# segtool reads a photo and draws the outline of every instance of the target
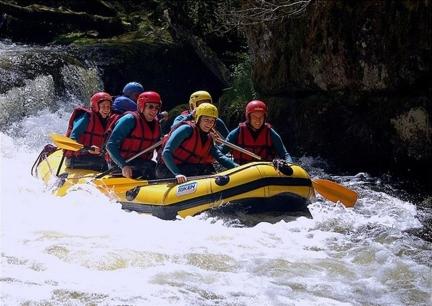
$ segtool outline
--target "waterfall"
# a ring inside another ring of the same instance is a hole
[[[87,104],[91,95],[96,91],[103,90],[103,83],[98,69],[94,63],[74,57],[68,49],[59,47],[50,49],[45,47],[12,45],[2,42],[0,46],[0,129],[5,130],[14,123],[25,117],[36,114],[43,109],[48,109],[53,113],[61,107],[71,110],[75,106],[79,104]]]

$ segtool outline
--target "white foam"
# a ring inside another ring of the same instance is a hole
[[[431,256],[431,245],[407,234],[405,230],[420,227],[415,206],[390,195],[358,186],[359,177],[352,179],[353,185],[361,193],[358,205],[351,210],[318,198],[310,207],[314,219],[300,218],[292,222],[280,221],[274,223],[262,222],[252,227],[230,226],[222,219],[205,215],[172,221],[166,221],[150,216],[122,210],[120,206],[89,185],[84,185],[62,198],[55,197],[36,179],[30,176],[30,167],[46,141],[48,132],[63,132],[67,119],[63,110],[54,113],[42,110],[38,114],[19,123],[23,130],[11,137],[1,132],[1,268],[1,298],[4,305],[24,303],[80,304],[189,305],[237,304],[242,305],[324,305],[381,304],[386,305],[427,304],[431,292],[430,267],[421,263],[418,256]]]

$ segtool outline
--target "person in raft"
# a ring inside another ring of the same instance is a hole
[[[227,137],[226,141],[241,147],[260,156],[263,161],[271,161],[276,157],[286,161],[287,162],[292,163],[292,159],[285,147],[279,134],[266,121],[268,111],[265,102],[258,100],[252,100],[246,105],[245,112],[246,121],[239,124],[239,126],[230,132]],[[232,149],[222,144],[219,148],[223,153],[227,153],[230,149],[235,162],[241,165],[253,161],[257,161],[253,157]]]
[[[65,151],[65,163],[67,168],[76,168],[103,171],[107,169],[107,164],[104,157],[103,147],[105,143],[105,132],[109,123],[109,118],[111,110],[112,99],[111,95],[105,92],[97,92],[90,98],[90,109],[82,106],[75,108],[69,120],[66,135],[72,139],[84,145],[87,149],[74,152],[72,151]]]
[[[113,102],[112,107],[110,121],[110,125],[107,131],[107,135],[110,135],[115,125],[119,118],[127,112],[133,112],[137,110],[137,106],[136,102],[139,96],[144,90],[143,86],[137,82],[128,82],[123,89],[123,95],[116,97]],[[164,122],[168,119],[168,113],[166,111],[158,113],[159,123]]]
[[[124,87],[122,92],[123,94],[119,96],[114,99],[113,104],[112,110],[114,114],[122,114],[127,111],[137,111],[137,104],[136,104],[138,97],[144,90],[143,86],[137,82],[128,82]]]
[[[123,89],[123,95],[116,97],[113,102],[110,116],[109,125],[106,131],[106,136],[108,139],[117,121],[127,112],[132,112],[137,110],[136,102],[138,97],[140,93],[144,92],[144,88],[140,83],[134,82],[128,82]]]
[[[183,183],[187,181],[187,176],[204,175],[216,173],[212,163],[216,160],[225,167],[229,169],[239,166],[229,158],[221,153],[218,148],[214,144],[213,137],[210,131],[215,125],[218,114],[217,107],[209,103],[202,103],[196,108],[194,116],[195,121],[183,121],[178,127],[171,131],[163,148],[160,161],[157,167],[156,174],[157,178],[162,178],[175,177],[178,183]]]
[[[137,101],[137,111],[127,113],[118,120],[113,129],[107,141],[108,163],[111,168],[117,166],[121,169],[121,173],[124,177],[131,178],[138,178],[151,179],[155,178],[155,172],[156,162],[152,161],[153,154],[153,150],[143,154],[126,163],[126,160],[132,157],[158,142],[161,136],[160,126],[157,116],[160,110],[162,103],[159,93],[152,91],[148,91],[140,94]]]
[[[184,111],[174,119],[171,129],[175,129],[178,126],[184,121],[189,121],[193,120],[194,116],[194,110],[202,103],[213,103],[211,95],[206,91],[197,91],[191,94],[189,101],[189,110]],[[227,136],[229,131],[226,125],[221,118],[217,118],[215,126],[216,131],[224,138]]]

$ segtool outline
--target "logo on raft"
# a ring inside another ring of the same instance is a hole
[[[193,182],[185,184],[184,184],[177,187],[176,195],[179,196],[194,193],[197,189],[197,182]]]

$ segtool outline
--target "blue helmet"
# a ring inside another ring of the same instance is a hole
[[[123,95],[127,96],[128,97],[132,97],[133,94],[140,94],[145,91],[144,90],[143,86],[139,83],[135,82],[128,82],[123,89]]]
[[[134,102],[130,99],[126,97],[120,96],[115,99],[113,104],[112,106],[112,110],[116,112],[121,113],[128,111],[135,111],[137,110],[137,106],[135,102]]]

